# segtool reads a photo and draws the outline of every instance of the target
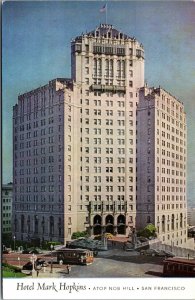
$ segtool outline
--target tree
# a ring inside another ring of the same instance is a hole
[[[148,238],[152,237],[156,237],[156,227],[152,224],[151,223],[149,224],[143,229],[137,232],[137,236],[142,236]]]

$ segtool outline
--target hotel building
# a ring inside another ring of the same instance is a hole
[[[71,42],[71,79],[58,78],[51,81],[46,85],[19,96],[13,112],[14,176],[13,232],[17,239],[29,240],[34,239],[63,241],[70,238],[73,232],[77,231],[88,230],[90,234],[99,234],[106,231],[111,233],[128,234],[135,225],[136,209],[136,108],[139,97],[138,91],[144,84],[144,53],[143,46],[134,38],[128,36],[117,30],[112,25],[102,24],[93,31],[77,37]]]
[[[111,25],[100,24],[95,30],[77,37],[71,43],[71,79],[59,78],[52,80],[46,85],[19,96],[13,112],[13,149],[14,164],[13,233],[18,240],[58,241],[65,242],[66,239],[70,239],[73,232],[87,230],[91,235],[106,232],[128,235],[136,225],[138,230],[150,223],[155,224],[159,239],[170,244],[172,240],[177,245],[183,245],[186,241],[186,121],[183,105],[176,99],[164,90],[144,87],[144,50],[142,45],[135,39],[117,30]]]
[[[137,200],[136,225],[137,229],[143,228],[149,223],[153,223],[157,229],[158,238],[164,243],[177,246],[183,246],[187,240],[187,218],[186,195],[186,116],[183,104],[170,94],[161,88],[148,88],[147,86],[140,89],[139,102],[137,109]]]

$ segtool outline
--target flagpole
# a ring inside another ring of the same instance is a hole
[[[106,25],[107,23],[107,2],[106,4]]]

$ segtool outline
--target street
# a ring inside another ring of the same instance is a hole
[[[76,278],[74,277],[83,278],[91,278],[112,277],[110,278],[119,277],[153,277],[152,272],[156,273],[161,272],[163,267],[162,264],[163,259],[159,257],[144,256],[134,251],[125,251],[121,249],[111,249],[107,251],[102,251],[98,253],[98,256],[94,258],[94,262],[90,265],[85,266],[81,265],[72,265],[70,273],[68,275],[66,265],[61,266],[54,260],[52,273],[50,265],[45,268],[45,270],[40,270],[38,276],[48,278],[46,277]],[[14,253],[10,253],[12,254],[3,255],[3,259],[5,262],[5,255],[7,263],[18,265],[17,258],[18,254]],[[26,263],[29,258],[29,255],[20,254],[20,264],[21,266]],[[46,257],[43,255],[37,255],[40,257]],[[37,277],[36,272],[33,276]],[[32,277],[32,274],[27,277]],[[49,255],[48,257],[47,257],[49,262]],[[27,272],[28,274],[31,272]]]

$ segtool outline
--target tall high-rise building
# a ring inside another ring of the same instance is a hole
[[[139,229],[145,227],[148,223],[152,223],[156,226],[159,239],[164,243],[177,246],[182,246],[186,243],[187,239],[186,176],[186,116],[183,104],[169,93],[161,88],[149,88],[146,86],[140,89],[139,102],[137,109],[137,200],[136,227]]]
[[[139,97],[138,91],[144,84],[144,52],[143,47],[137,40],[126,35],[107,24],[102,24],[93,31],[77,37],[72,41],[71,50],[71,79],[58,78],[39,88],[19,96],[18,103],[14,106],[13,119],[14,169],[14,178],[13,231],[17,239],[24,239],[56,240],[63,241],[68,238],[76,231],[87,230],[92,234],[98,234],[105,231],[113,233],[128,234],[135,225],[136,209],[136,108]]]
[[[186,204],[186,119],[183,104],[161,88],[156,89],[144,86],[144,48],[137,40],[126,35],[107,24],[102,24],[93,31],[77,37],[71,43],[71,79],[61,78],[54,79],[46,85],[19,96],[13,112],[14,179],[13,214],[13,233],[17,239],[42,241],[49,240],[64,241],[71,238],[73,232],[87,230],[91,235],[106,232],[128,235],[136,225],[139,230],[151,222],[156,226],[158,236],[162,242],[178,246],[185,244],[187,235]]]

